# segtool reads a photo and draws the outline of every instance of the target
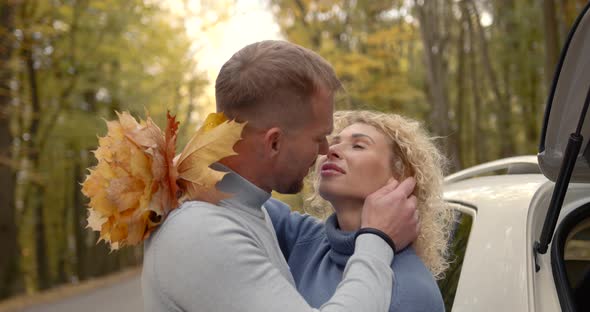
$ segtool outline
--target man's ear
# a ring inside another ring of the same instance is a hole
[[[274,127],[267,130],[264,136],[264,141],[265,151],[267,155],[271,158],[278,154],[281,147],[282,142],[284,139],[284,133],[279,127]]]

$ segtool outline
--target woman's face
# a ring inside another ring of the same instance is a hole
[[[319,158],[318,170],[320,179],[319,190],[320,195],[325,199],[332,202],[344,199],[363,200],[370,194],[382,187],[392,176],[391,162],[392,150],[386,136],[372,126],[362,123],[354,123],[344,129],[331,140],[328,154]]]

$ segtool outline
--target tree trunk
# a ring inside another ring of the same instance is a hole
[[[483,163],[486,159],[487,152],[486,141],[483,137],[483,132],[482,125],[483,121],[482,117],[482,99],[480,93],[480,87],[477,66],[477,57],[475,40],[475,31],[472,19],[467,8],[465,6],[462,2],[462,11],[466,19],[468,27],[469,50],[470,70],[469,69],[470,74],[471,88],[473,104],[473,122],[472,126],[473,132],[473,139],[475,150],[475,163],[478,164]]]
[[[85,280],[89,277],[87,256],[88,254],[88,249],[86,245],[86,220],[87,212],[85,200],[81,190],[80,183],[82,183],[84,179],[84,168],[86,168],[88,163],[88,151],[83,151],[80,156],[81,160],[80,163],[74,166],[74,176],[75,178],[73,208],[74,210],[72,215],[73,219],[73,230],[75,239],[76,257],[76,274],[79,281]]]
[[[35,222],[35,228],[34,232],[35,242],[35,250],[38,288],[42,290],[50,287],[50,280],[47,250],[46,237],[44,209],[42,204],[43,188],[37,183],[32,182],[30,192],[26,194],[28,200],[33,211]],[[40,125],[41,106],[39,92],[37,74],[34,64],[33,52],[32,51],[34,47],[32,39],[30,38],[25,46],[23,55],[24,54],[29,84],[32,107],[32,120],[29,132],[30,140],[30,147],[28,151],[29,160],[32,165],[32,170],[37,170],[40,166],[40,151],[37,145],[35,147],[35,142],[38,137]]]
[[[53,239],[56,243],[53,248],[57,258],[57,272],[54,285],[59,285],[69,283],[72,275],[74,258],[72,252],[70,252],[71,222],[73,219],[72,215],[76,213],[73,205],[76,187],[73,183],[68,183],[71,181],[76,181],[75,173],[78,162],[76,158],[71,156],[76,154],[75,151],[76,149],[75,144],[67,143],[61,146],[66,147],[57,149],[64,159],[69,159],[68,165],[63,166],[58,174],[51,174],[60,184],[59,192],[60,190],[64,199],[62,211],[58,211],[57,206],[52,207],[49,213],[54,214],[60,213],[61,215],[58,220],[53,219],[54,225]]]
[[[0,246],[2,246],[2,255],[0,259],[0,300],[13,294],[18,285],[19,271],[19,253],[15,211],[15,171],[12,165],[13,159],[11,150],[13,137],[10,128],[10,113],[11,95],[10,82],[12,78],[12,72],[9,64],[12,56],[13,46],[14,18],[17,1],[5,1],[0,4],[0,179],[2,183],[0,190]]]
[[[502,91],[498,81],[496,73],[493,68],[491,59],[489,55],[489,51],[488,44],[477,7],[474,1],[470,0],[471,8],[477,29],[478,40],[482,55],[482,59],[487,76],[489,82],[496,101],[495,107],[498,107],[497,113],[498,121],[498,130],[500,146],[500,157],[509,157],[515,155],[515,145],[513,140],[512,117],[510,101],[510,97],[507,93]]]
[[[457,44],[457,49],[458,57],[457,55],[458,66],[456,76],[456,86],[457,90],[456,107],[456,117],[457,127],[456,136],[458,157],[461,167],[465,167],[467,164],[467,159],[465,151],[463,147],[466,142],[465,137],[465,130],[466,128],[464,124],[466,122],[465,113],[465,59],[466,55],[465,50],[465,28],[464,21],[461,19],[460,26],[460,32]]]
[[[424,57],[426,66],[427,90],[429,100],[431,104],[430,125],[435,135],[446,137],[451,135],[452,130],[450,124],[447,85],[448,65],[445,59],[445,45],[448,34],[446,33],[448,26],[444,22],[440,23],[439,18],[446,22],[445,10],[451,11],[445,8],[449,3],[444,2],[440,5],[441,1],[437,0],[425,1],[422,5],[416,0],[415,5],[420,26],[420,31],[424,48]],[[451,140],[446,140],[443,144],[445,154],[450,160],[450,170],[452,171],[460,167],[457,144]]]
[[[550,89],[555,69],[559,54],[559,49],[558,26],[555,8],[555,4],[554,0],[543,0],[543,11],[545,36],[545,71],[544,73],[547,90]]]

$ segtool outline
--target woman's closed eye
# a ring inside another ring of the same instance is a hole
[[[365,146],[364,146],[360,144],[353,144],[353,149],[365,149]]]

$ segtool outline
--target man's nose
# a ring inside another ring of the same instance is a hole
[[[320,155],[327,155],[327,154],[329,151],[329,145],[326,138],[320,145],[318,153]]]

